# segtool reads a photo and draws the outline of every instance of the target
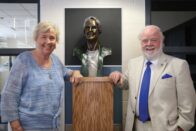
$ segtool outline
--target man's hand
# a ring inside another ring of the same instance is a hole
[[[178,131],[185,131],[180,127],[178,126]]]
[[[13,120],[15,121],[11,121],[10,124],[10,125],[12,129],[12,131],[24,131],[24,130],[21,125],[19,120]]]
[[[121,83],[119,84],[123,85],[123,80],[122,73],[118,72],[119,71],[115,71],[111,73],[110,72],[109,78],[111,78],[114,84],[116,84]]]

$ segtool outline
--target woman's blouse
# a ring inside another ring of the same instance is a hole
[[[10,74],[4,88],[2,92],[1,103],[1,116],[3,122],[19,119],[24,129],[40,129],[55,128],[59,126],[59,120],[61,108],[62,99],[64,94],[64,77],[69,75],[71,72],[71,70],[67,69],[53,53],[51,56],[52,62],[52,66],[48,69],[40,67],[36,62],[33,57],[31,51],[26,51],[17,56],[11,69]]]

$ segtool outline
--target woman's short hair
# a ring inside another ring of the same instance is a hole
[[[59,30],[57,26],[50,22],[46,21],[42,22],[38,23],[39,24],[35,27],[33,35],[33,39],[36,40],[40,32],[41,33],[45,33],[51,31],[55,33],[56,35],[56,40],[58,44],[59,40]]]

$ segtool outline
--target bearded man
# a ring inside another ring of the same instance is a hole
[[[190,73],[189,66],[186,60],[180,59],[163,53],[163,44],[164,38],[163,34],[161,30],[158,26],[152,25],[147,25],[144,29],[139,36],[142,51],[143,55],[136,58],[129,60],[127,72],[123,74],[119,72],[115,71],[110,74],[110,78],[113,80],[114,84],[119,84],[121,88],[128,89],[129,87],[129,91],[127,110],[126,122],[125,131],[188,131],[194,126],[194,122],[196,103],[196,96],[195,91]]]

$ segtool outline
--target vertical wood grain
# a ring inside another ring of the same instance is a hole
[[[113,131],[113,87],[111,80],[107,77],[84,77],[81,83],[78,87],[73,87],[73,117],[73,131]]]

